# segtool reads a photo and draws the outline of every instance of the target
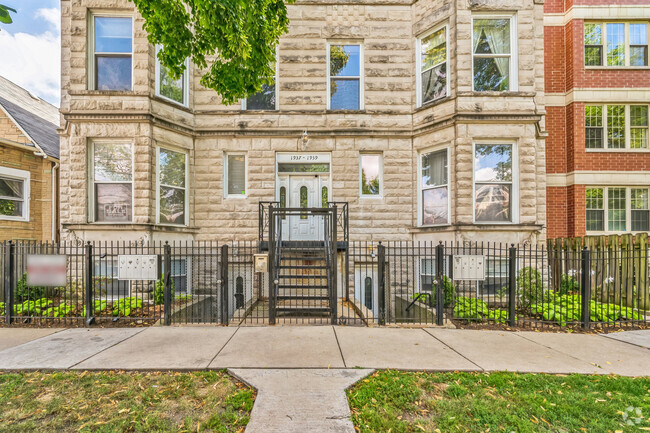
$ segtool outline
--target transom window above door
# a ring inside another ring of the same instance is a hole
[[[327,108],[334,110],[359,110],[363,109],[363,52],[361,44],[338,44],[332,43],[328,45],[328,80],[327,87],[328,91]]]

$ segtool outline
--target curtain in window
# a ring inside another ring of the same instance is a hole
[[[510,19],[480,19],[474,21],[474,35],[473,33],[475,52],[477,54],[510,54]],[[509,57],[498,57],[494,59],[501,76],[509,75]],[[486,41],[490,49],[480,48]]]

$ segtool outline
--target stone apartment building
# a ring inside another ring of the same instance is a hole
[[[59,189],[58,182],[59,160],[59,137],[57,133],[59,113],[57,108],[35,96],[5,78],[0,77],[0,241],[13,240],[53,242],[59,240]]]
[[[551,238],[557,237],[648,232],[650,228],[648,189],[650,184],[650,154],[648,150],[648,109],[650,101],[650,68],[648,62],[648,27],[650,23],[650,4],[646,1],[633,0],[600,2],[581,0],[566,2],[552,0],[544,4],[546,120],[546,129],[550,132],[546,141],[547,181],[547,235]]]
[[[147,42],[142,19],[128,0],[62,0],[61,217],[63,238],[81,240],[256,240],[259,202],[276,200],[289,207],[319,207],[326,201],[349,202],[350,236],[352,240],[473,240],[535,243],[545,239],[546,202],[543,2],[536,0],[464,1],[418,0],[299,1],[289,6],[290,30],[279,42],[276,83],[237,105],[224,106],[215,92],[199,85],[202,72],[191,63],[182,79],[174,83],[156,61],[156,48]],[[311,232],[296,217],[285,232],[294,239],[309,238]]]

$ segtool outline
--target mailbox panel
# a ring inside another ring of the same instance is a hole
[[[479,255],[457,255],[453,257],[453,276],[454,280],[459,280],[480,281],[485,279],[485,256]]]
[[[158,280],[158,262],[157,255],[118,255],[118,280]]]

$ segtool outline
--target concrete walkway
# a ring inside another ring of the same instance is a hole
[[[628,376],[650,376],[650,331],[633,331],[606,335],[462,330],[431,328],[371,328],[330,326],[222,327],[188,327],[66,329],[58,330],[0,328],[0,370],[41,369],[103,370],[110,369],[163,370],[183,370],[241,368],[285,369],[290,368],[329,369],[351,368],[424,370],[437,371],[504,371],[563,373],[618,374]]]

